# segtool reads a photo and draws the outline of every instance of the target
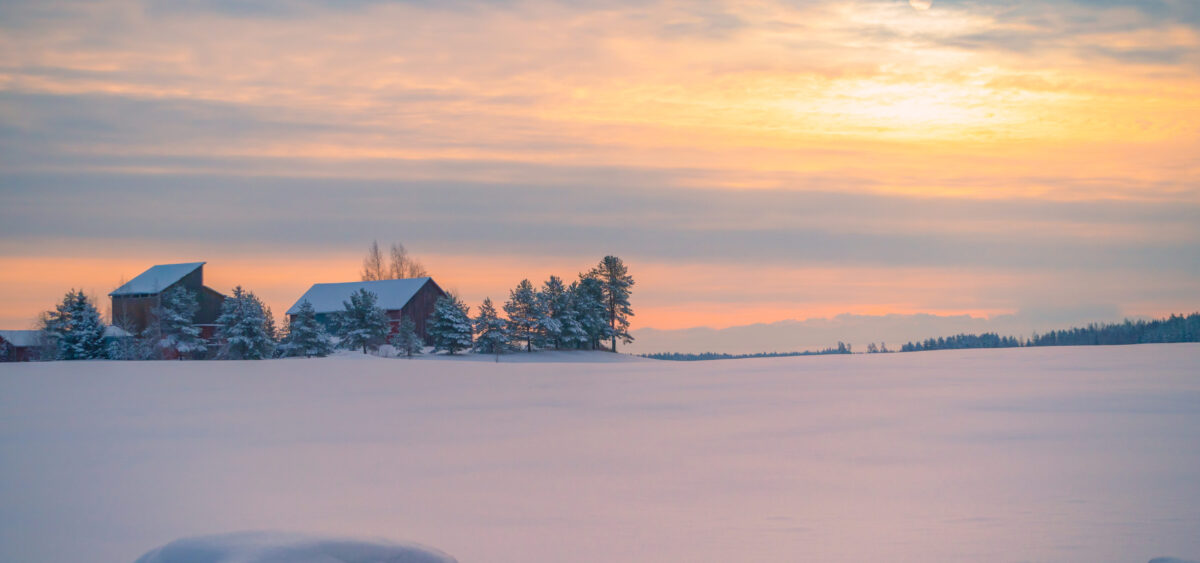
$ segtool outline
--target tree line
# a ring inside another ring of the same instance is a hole
[[[1102,345],[1120,345],[1154,343],[1200,342],[1200,312],[1184,316],[1175,314],[1163,319],[1133,321],[1128,319],[1120,323],[1092,323],[1085,327],[1076,327],[1039,334],[1035,333],[1024,341],[1012,336],[1003,337],[994,333],[974,334],[961,334],[949,337],[930,338],[920,342],[908,342],[900,348],[903,352],[950,349]]]
[[[304,300],[282,329],[277,329],[271,309],[252,292],[239,286],[222,302],[214,339],[204,339],[194,319],[200,305],[197,294],[181,286],[163,292],[144,329],[136,334],[121,335],[110,332],[93,302],[83,291],[70,290],[53,310],[42,315],[43,359],[73,360],[86,359],[150,360],[155,359],[256,359],[300,356],[309,357],[329,355],[335,347],[373,351],[387,343],[404,356],[420,355],[425,347],[412,318],[402,318],[394,332],[385,311],[377,306],[377,296],[363,288],[352,295],[325,325],[317,320],[312,304]],[[484,300],[477,315],[471,318],[469,308],[453,293],[438,299],[426,327],[435,352],[454,354],[469,350],[490,354],[539,349],[602,349],[606,340],[614,352],[618,341],[630,344],[629,321],[633,314],[629,299],[634,281],[620,257],[607,256],[569,285],[553,275],[536,289],[528,279],[521,281],[502,306],[507,318],[501,316],[489,298]],[[392,264],[379,270],[372,269],[377,262],[369,253],[363,276],[424,273],[418,262],[407,259],[402,246],[392,245]],[[381,259],[376,242],[370,253]]]
[[[634,340],[629,333],[630,319],[634,314],[629,300],[634,282],[622,260],[615,256],[607,256],[594,268],[581,274],[568,285],[559,277],[553,275],[537,288],[527,279],[522,279],[499,310],[489,297],[483,300],[475,317],[461,298],[452,293],[438,299],[426,326],[435,353],[455,354],[466,351],[496,355],[513,351],[556,350],[600,350],[607,341],[610,351],[616,351],[617,342],[630,343]],[[337,322],[344,345],[361,349],[364,353],[388,343],[405,356],[421,353],[413,325],[404,325],[412,319],[402,319],[400,328],[388,338],[389,326],[382,309],[375,306],[376,295],[361,288],[351,300]]]
[[[677,361],[701,361],[735,359],[768,358],[825,355],[852,354],[851,345],[839,341],[837,346],[814,351],[771,352],[740,354],[716,353],[712,352],[694,353],[677,353],[673,352],[640,354],[641,357],[660,360]]]

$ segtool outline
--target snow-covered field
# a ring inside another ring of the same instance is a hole
[[[429,545],[467,562],[995,561],[1144,562],[1161,555],[1200,560],[1200,344],[964,351],[678,363],[645,361],[587,362],[567,353],[550,362],[432,361],[349,357],[255,362],[205,362],[0,364],[0,561],[126,563],[176,538],[244,530],[286,530],[338,537],[380,538]]]

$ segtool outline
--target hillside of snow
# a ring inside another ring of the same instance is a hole
[[[1145,562],[1156,557],[1200,558],[1200,344],[1010,349],[694,362],[577,361],[569,354],[546,361],[414,361],[355,356],[254,362],[76,362],[0,364],[0,561],[128,563],[174,540],[249,530],[282,530],[328,537],[372,538],[431,546],[464,562],[945,561]]]

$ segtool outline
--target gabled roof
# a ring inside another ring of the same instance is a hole
[[[108,296],[148,294],[158,294],[205,264],[205,262],[190,263],[155,265],[112,292]]]
[[[14,347],[29,347],[38,346],[41,342],[41,331],[37,330],[0,330],[0,337]]]
[[[332,313],[346,310],[343,303],[350,300],[350,295],[363,288],[377,296],[377,306],[385,310],[398,310],[403,308],[431,278],[422,277],[406,279],[315,284],[307,290],[285,314],[291,315],[297,313],[301,304],[306,300],[311,303],[316,313]]]

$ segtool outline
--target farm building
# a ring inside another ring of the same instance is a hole
[[[119,325],[134,333],[139,333],[150,324],[153,309],[159,305],[163,292],[178,287],[183,287],[195,293],[199,304],[195,322],[202,330],[202,337],[211,338],[215,329],[215,322],[225,298],[221,293],[203,285],[203,267],[205,262],[155,265],[115,290],[109,294],[112,300],[112,312],[113,324]]]
[[[0,330],[0,361],[20,362],[25,361],[35,361],[39,359],[43,346],[42,332],[38,330]]]
[[[317,320],[329,328],[332,320],[331,315],[345,310],[344,303],[349,301],[351,295],[363,288],[377,296],[377,306],[383,309],[390,321],[391,331],[396,333],[401,318],[411,318],[415,323],[417,333],[428,342],[428,336],[426,324],[433,311],[435,302],[446,293],[429,277],[405,279],[315,284],[306,291],[287,312],[289,319],[295,315],[304,301],[311,303],[316,313]]]

